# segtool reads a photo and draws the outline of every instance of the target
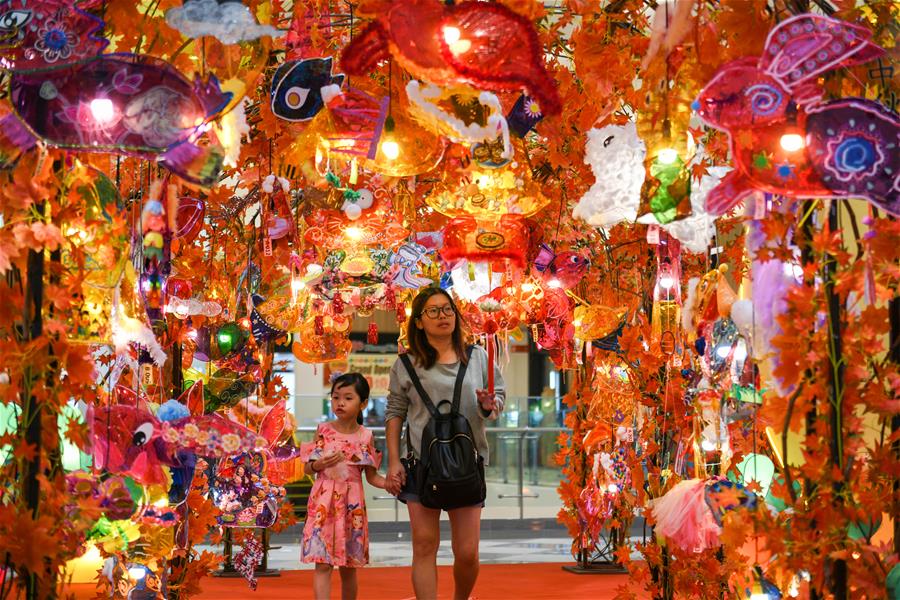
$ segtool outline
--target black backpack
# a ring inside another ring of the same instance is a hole
[[[467,369],[467,362],[460,364],[455,383],[453,401],[441,400],[436,407],[422,386],[414,367],[406,353],[399,355],[418,393],[429,412],[431,417],[423,431],[418,463],[409,466],[416,471],[411,474],[417,485],[416,492],[422,505],[429,508],[448,510],[484,503],[486,494],[483,457],[479,456],[469,421],[459,412],[462,383]],[[440,410],[445,404],[450,406],[449,412],[445,413]],[[472,348],[468,347],[467,358],[471,358]]]

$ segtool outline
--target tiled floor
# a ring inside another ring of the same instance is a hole
[[[551,563],[575,563],[571,553],[572,541],[565,528],[553,519],[529,519],[523,520],[499,519],[484,519],[481,524],[480,558],[482,564]],[[408,522],[370,522],[370,565],[383,567],[410,566],[412,553]],[[300,563],[299,557],[300,551],[299,541],[302,534],[302,523],[272,537],[268,568],[283,570],[311,569],[312,565]],[[438,565],[453,565],[453,560],[450,539],[449,522],[441,521],[441,543],[438,553]],[[643,536],[643,521],[637,518],[629,532],[632,548]],[[221,552],[221,547],[212,549]],[[633,557],[639,556],[633,552]]]
[[[555,563],[573,561],[570,552],[571,540],[567,538],[535,538],[535,539],[482,540],[480,546],[480,556],[482,564],[540,563]],[[370,542],[370,565],[375,566],[407,566],[411,563],[412,551],[407,535],[394,542]],[[311,569],[312,565],[299,563],[299,544],[290,543],[271,549],[269,557],[269,568],[284,570]],[[449,539],[442,540],[438,553],[438,565],[453,565],[453,557]]]

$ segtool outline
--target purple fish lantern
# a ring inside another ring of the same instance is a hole
[[[16,2],[0,3],[3,11],[0,27],[8,29],[6,39],[12,43],[4,49],[4,65],[11,71],[10,98],[14,112],[0,119],[0,166],[8,166],[23,152],[32,148],[40,141],[56,147],[80,151],[117,153],[148,159],[156,158],[160,164],[186,180],[203,185],[214,184],[221,169],[224,153],[217,140],[201,146],[198,142],[209,128],[208,124],[229,102],[231,95],[221,90],[215,77],[190,81],[167,62],[148,56],[129,54],[99,54],[107,42],[94,34],[104,25],[94,17],[60,2],[44,2],[40,8],[19,9]]]
[[[883,50],[870,42],[871,32],[862,27],[823,16],[804,14],[783,21],[769,33],[763,57],[744,58],[721,67],[692,106],[709,126],[729,132],[735,167],[707,197],[707,211],[718,216],[730,210],[755,190],[798,198],[822,197],[863,198],[891,214],[900,215],[900,118],[879,103],[859,98],[846,98],[824,102],[816,78],[830,69],[868,62],[884,54]]]

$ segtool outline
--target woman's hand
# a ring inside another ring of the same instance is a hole
[[[402,463],[399,461],[390,461],[384,489],[394,496],[398,496],[406,480],[406,472]]]
[[[486,412],[490,413],[497,409],[499,405],[496,395],[492,394],[488,389],[478,389],[476,392],[476,397],[481,408]]]

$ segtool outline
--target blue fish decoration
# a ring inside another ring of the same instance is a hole
[[[281,119],[297,122],[311,120],[325,105],[321,89],[330,85],[342,86],[345,78],[343,74],[332,75],[333,61],[331,57],[284,62],[276,71],[272,79],[271,105],[273,113]]]

